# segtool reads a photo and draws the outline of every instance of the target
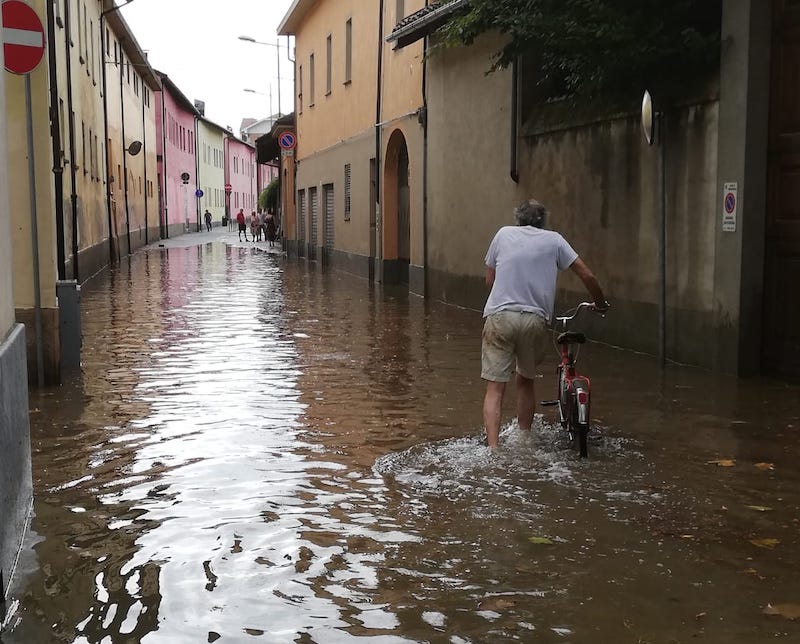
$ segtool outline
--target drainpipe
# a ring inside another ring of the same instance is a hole
[[[55,204],[57,245],[57,262],[58,278],[61,282],[66,279],[65,236],[64,223],[62,146],[61,141],[58,83],[55,48],[48,47],[48,61],[50,80],[50,113],[53,160],[54,187],[56,198]],[[55,44],[55,24],[54,3],[47,2],[47,19],[48,41]]]
[[[510,176],[514,183],[519,183],[518,164],[518,136],[519,114],[519,59],[516,57],[512,64],[512,80],[511,103],[511,127],[510,156]]]
[[[423,42],[423,61],[422,80],[423,104],[421,118],[423,130],[423,249],[423,297],[428,297],[429,293],[429,241],[428,218],[428,161],[429,157],[428,136],[428,121],[427,68],[429,39],[427,35]]]
[[[145,234],[145,245],[149,245],[149,237],[148,206],[149,198],[148,194],[147,155],[146,117],[145,102],[145,97],[148,90],[145,85],[143,77],[142,79],[141,97],[142,109],[142,142],[143,148],[142,152],[144,169],[143,173],[144,177],[144,212]]]
[[[379,6],[378,51],[376,89],[375,152],[376,214],[376,229],[375,276],[382,282],[382,250],[381,175],[382,162],[381,153],[381,131],[382,109],[382,82],[384,6],[386,1],[380,0]]]
[[[161,239],[169,239],[168,201],[167,178],[167,139],[166,132],[167,128],[166,113],[166,95],[164,89],[164,77],[160,77],[162,84],[161,93],[162,109],[161,107],[162,124],[161,128],[162,142],[162,171],[161,175],[162,187],[162,202],[163,206]]]
[[[103,100],[104,134],[104,142],[103,146],[105,163],[105,181],[109,250],[109,264],[113,264],[115,260],[114,254],[113,229],[111,202],[111,189],[109,161],[109,151],[108,147],[109,133],[108,103],[107,88],[106,53],[107,45],[105,33],[105,16],[106,12],[101,12],[99,23],[101,36],[101,45],[102,73],[101,77]]]
[[[125,127],[125,112],[124,89],[125,65],[129,67],[131,63],[129,59],[121,58],[121,62],[120,69],[120,96],[121,118],[122,150],[123,171],[124,179],[123,183],[126,224],[127,254],[131,255],[130,221],[129,212],[128,187],[127,150]],[[127,56],[123,52],[122,56]],[[122,44],[120,41],[120,48]]]
[[[73,279],[80,284],[79,273],[78,246],[78,235],[77,226],[78,222],[77,207],[77,185],[75,161],[75,125],[73,108],[71,38],[72,40],[70,9],[70,3],[65,1],[64,6],[66,63],[67,83],[67,99],[68,129],[70,152],[70,159],[69,163],[71,184],[71,193],[72,249],[72,267]]]
[[[200,157],[197,151],[198,136],[199,130],[199,119],[196,115],[194,118],[194,131],[193,152],[195,160],[195,175],[196,189],[195,193],[196,199],[197,227],[197,233],[201,232],[203,224],[201,215],[202,205],[202,198],[197,196],[197,191],[201,189],[200,178]]]

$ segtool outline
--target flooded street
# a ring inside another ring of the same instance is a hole
[[[431,642],[726,643],[800,642],[800,590],[800,388],[777,382],[726,378],[673,366],[662,376],[654,360],[594,344],[584,347],[580,365],[594,379],[593,411],[598,427],[586,462],[568,447],[547,408],[530,436],[513,427],[513,396],[507,396],[500,450],[489,452],[481,438],[480,314],[421,300],[342,273],[321,271],[247,245],[216,243],[148,249],[83,288],[83,374],[60,388],[31,394],[35,514],[12,594],[5,644],[263,642],[309,644]],[[539,399],[553,397],[555,350],[538,385]]]

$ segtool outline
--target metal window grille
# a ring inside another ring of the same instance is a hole
[[[306,201],[305,199],[306,195],[305,190],[298,190],[298,207],[299,211],[298,224],[298,240],[305,241],[306,237]]]
[[[310,188],[309,191],[310,231],[309,240],[309,244],[312,248],[316,248],[318,244],[318,217],[317,188]]]
[[[334,249],[335,229],[335,212],[334,185],[328,184],[323,187],[324,211],[324,247],[330,251]]]
[[[351,214],[351,164],[347,163],[344,167],[344,220],[349,222]]]

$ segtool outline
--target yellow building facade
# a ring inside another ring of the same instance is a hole
[[[286,244],[289,251],[379,281],[408,283],[412,291],[424,293],[423,180],[424,155],[423,44],[396,50],[384,39],[401,19],[425,6],[424,0],[364,3],[357,0],[295,0],[279,28],[280,35],[294,35],[296,46],[295,77],[296,154],[296,227]]]
[[[156,132],[153,93],[159,82],[113,0],[35,0],[29,4],[42,21],[48,47],[40,65],[29,74],[33,146],[28,146],[25,78],[5,72],[6,87],[5,114],[8,124],[9,172],[9,198],[12,216],[13,288],[16,319],[26,325],[30,379],[37,380],[40,369],[49,383],[60,379],[63,342],[80,347],[79,326],[70,327],[78,337],[66,337],[59,307],[59,289],[74,288],[118,258],[158,237]],[[29,172],[28,159],[33,159],[34,170]]]
[[[204,118],[197,118],[197,130],[198,183],[204,194],[201,199],[200,208],[201,215],[207,210],[211,213],[213,222],[220,222],[225,214],[225,193],[224,140],[228,132],[222,127]]]

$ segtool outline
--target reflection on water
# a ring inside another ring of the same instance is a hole
[[[2,637],[9,644],[49,642],[378,642],[680,642],[694,640],[740,643],[800,639],[800,625],[761,612],[767,604],[800,602],[796,577],[799,561],[798,389],[775,383],[742,382],[673,367],[662,379],[648,359],[590,345],[581,357],[595,384],[597,424],[589,462],[577,459],[548,415],[538,418],[530,434],[507,422],[499,451],[489,452],[480,442],[479,315],[372,288],[352,276],[312,270],[250,247],[219,244],[145,251],[83,290],[84,366],[81,376],[63,387],[32,396],[36,514],[14,595],[13,628]],[[553,362],[539,383],[540,396],[553,386]]]

